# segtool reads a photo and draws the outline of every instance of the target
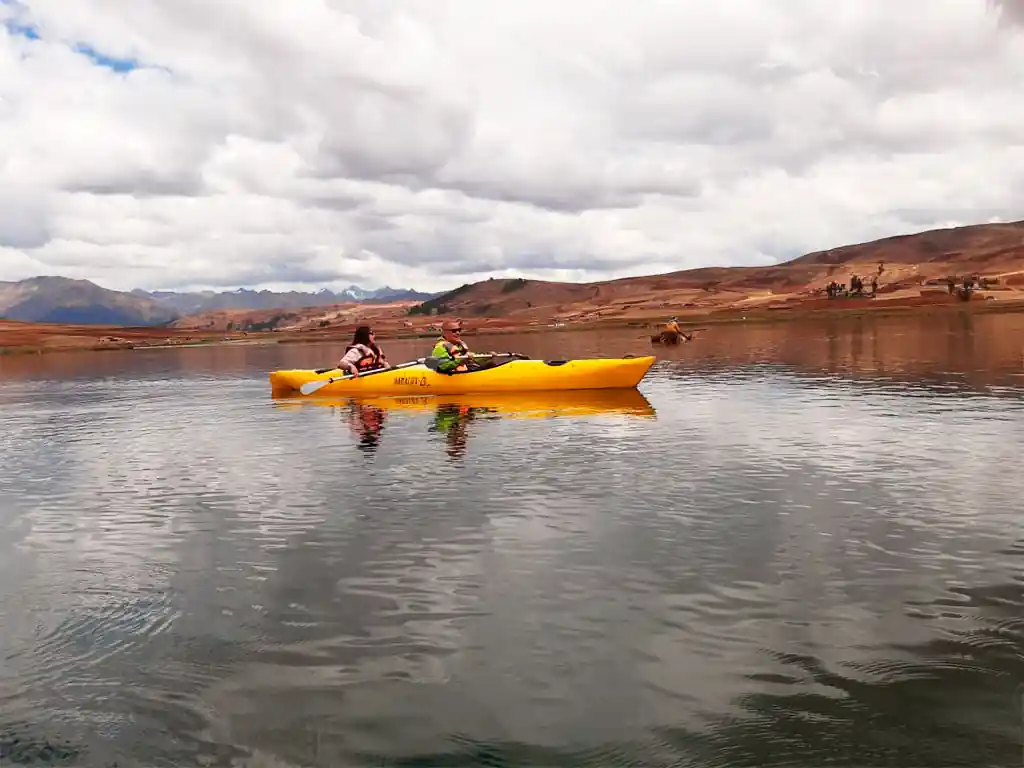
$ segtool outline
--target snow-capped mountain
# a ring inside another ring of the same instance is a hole
[[[406,300],[423,301],[433,298],[433,294],[404,289],[383,288],[371,290],[352,285],[338,292],[327,289],[311,292],[296,291],[280,292],[265,290],[258,291],[242,288],[222,292],[209,291],[187,292],[133,290],[132,295],[152,299],[172,309],[180,316],[221,309],[268,309],[275,308],[290,309],[350,302],[371,303],[381,303]]]

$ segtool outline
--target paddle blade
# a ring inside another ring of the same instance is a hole
[[[313,393],[330,383],[333,379],[323,379],[304,383],[300,386],[300,392],[304,395],[308,395]]]

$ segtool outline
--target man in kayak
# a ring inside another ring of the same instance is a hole
[[[677,343],[681,337],[686,342],[690,342],[693,337],[694,331],[687,333],[682,330],[677,317],[672,317],[666,325],[664,330],[661,335],[662,342]]]
[[[460,319],[443,321],[442,326],[442,335],[437,341],[431,352],[431,357],[438,359],[437,370],[443,373],[455,373],[481,369],[489,365],[477,361],[461,338],[462,326]],[[485,358],[491,355],[480,355]]]

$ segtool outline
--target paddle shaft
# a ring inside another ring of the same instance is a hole
[[[512,358],[529,359],[527,356],[512,352],[500,353],[471,353],[452,358],[455,361],[460,364],[466,361],[470,361],[485,358],[511,357]],[[438,363],[445,358],[430,357],[423,363],[432,370],[436,370]]]
[[[436,358],[422,358],[383,369],[376,369],[362,373],[358,377],[348,374],[305,383],[300,388],[301,393],[307,395],[317,391],[326,385],[339,381],[349,380],[410,367],[421,364],[426,364],[430,367],[426,360],[436,360]],[[470,353],[465,359],[505,357],[526,357],[518,353],[509,352],[505,353]]]
[[[305,383],[300,388],[301,394],[311,394],[325,386],[334,382],[353,379],[402,369],[424,363],[426,359],[422,358],[417,360],[407,362],[388,368],[375,369],[359,374],[358,377],[352,374],[348,374]]]

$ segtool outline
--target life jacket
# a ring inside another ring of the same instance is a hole
[[[378,369],[382,367],[386,359],[383,353],[376,353],[370,346],[359,344],[351,344],[346,349],[346,353],[353,349],[357,349],[361,352],[361,357],[355,364],[357,368],[360,372]]]
[[[466,354],[470,351],[463,341],[449,342],[441,336],[437,341],[432,351],[431,356],[437,358],[448,358],[441,361],[438,365],[438,370],[445,372],[460,372],[468,370],[465,362],[455,360],[455,354]]]

